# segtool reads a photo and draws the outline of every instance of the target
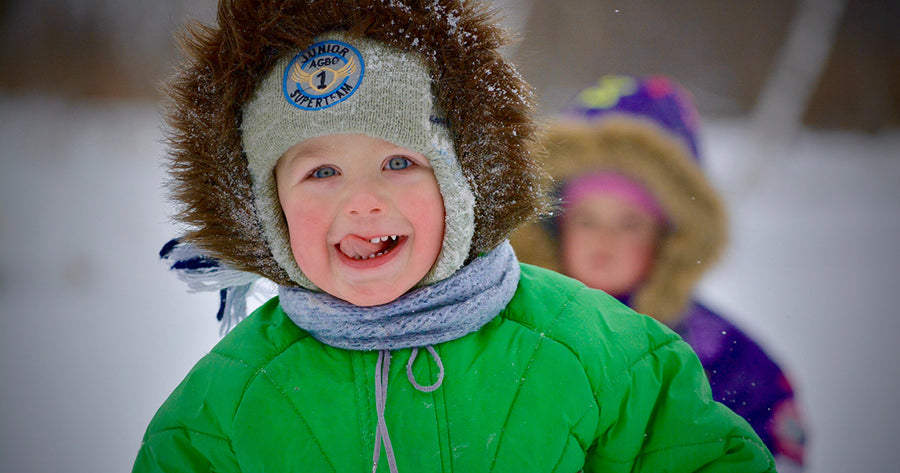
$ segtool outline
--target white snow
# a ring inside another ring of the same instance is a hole
[[[161,188],[159,120],[152,104],[91,106],[34,98],[0,100],[0,163],[0,303],[3,313],[0,324],[0,472],[129,472],[143,430],[155,411],[196,360],[219,338],[214,317],[218,297],[211,294],[186,294],[184,285],[165,271],[155,254],[174,231],[167,223]]]
[[[703,281],[702,294],[760,340],[792,373],[810,423],[809,472],[895,472],[900,456],[894,442],[900,417],[895,405],[900,389],[900,284],[900,254],[896,247],[900,234],[900,131],[871,135],[848,132],[804,132],[791,147],[767,158],[751,155],[754,145],[739,123],[711,125],[707,129],[710,167],[727,197],[732,214],[732,244],[725,260]],[[736,174],[736,169],[752,170],[741,175],[759,176],[749,185]],[[763,169],[753,169],[753,161],[762,163]]]
[[[191,294],[157,259],[157,250],[177,231],[166,219],[170,207],[163,200],[159,119],[154,104],[98,104],[68,103],[43,97],[0,97],[0,341],[0,472],[128,472],[150,417],[189,369],[218,339],[216,294]],[[894,447],[900,365],[898,282],[900,257],[894,246],[900,232],[900,132],[869,135],[804,131],[790,149],[764,160],[752,155],[753,145],[741,122],[706,123],[706,141],[710,172],[726,196],[733,216],[733,241],[726,259],[702,284],[703,297],[759,339],[792,373],[812,429],[808,472],[891,471],[900,461],[900,450]]]

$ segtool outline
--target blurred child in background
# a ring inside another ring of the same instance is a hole
[[[666,77],[604,76],[595,86],[587,88],[553,121],[546,134],[551,173],[557,181],[556,194],[560,207],[551,219],[521,229],[511,240],[521,261],[559,270],[593,288],[602,289],[636,310],[656,318],[680,334],[697,352],[712,386],[714,397],[747,419],[776,457],[780,471],[797,471],[802,466],[804,436],[791,385],[777,364],[748,336],[724,318],[691,297],[697,282],[721,254],[727,239],[727,218],[723,203],[699,166],[698,115],[687,92]]]

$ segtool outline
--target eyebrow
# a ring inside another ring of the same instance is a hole
[[[303,144],[292,153],[294,157],[306,157],[310,156],[321,155],[328,151],[328,146],[320,144],[307,143]]]

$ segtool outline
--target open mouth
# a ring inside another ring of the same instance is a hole
[[[389,253],[401,243],[407,237],[400,235],[387,235],[368,238],[364,238],[354,235],[348,235],[339,242],[336,246],[339,252],[354,260],[366,260],[376,258]]]

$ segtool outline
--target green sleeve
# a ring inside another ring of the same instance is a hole
[[[658,343],[610,381],[610,385],[600,393],[601,419],[597,442],[589,454],[585,471],[741,473],[776,472],[772,457],[747,422],[723,405],[713,401],[707,379],[698,359],[688,345],[679,338],[657,337]]]
[[[706,375],[694,351],[674,332],[650,317],[638,314],[608,294],[587,288],[575,280],[534,266],[522,265],[519,290],[510,305],[510,310],[519,320],[564,345],[575,354],[586,374],[596,403],[597,418],[590,419],[595,428],[594,432],[586,431],[587,422],[579,423],[576,428],[580,445],[587,445],[584,472],[714,472],[745,473],[775,472],[772,456],[746,421],[721,404],[714,402]]]
[[[300,336],[299,329],[277,313],[277,298],[273,298],[233,330],[196,364],[156,413],[147,430],[133,468],[133,473],[156,472],[178,473],[197,472],[239,472],[240,468],[232,447],[233,421],[246,388],[268,362]]]
[[[232,419],[239,403],[240,396],[253,369],[242,362],[214,352],[202,358],[157,411],[145,434],[133,468],[133,473],[158,472],[174,473],[215,472],[240,472],[230,441]]]
[[[238,472],[239,470],[227,439],[208,434],[182,427],[159,431],[146,436],[139,451],[132,473],[185,473],[208,472]]]

